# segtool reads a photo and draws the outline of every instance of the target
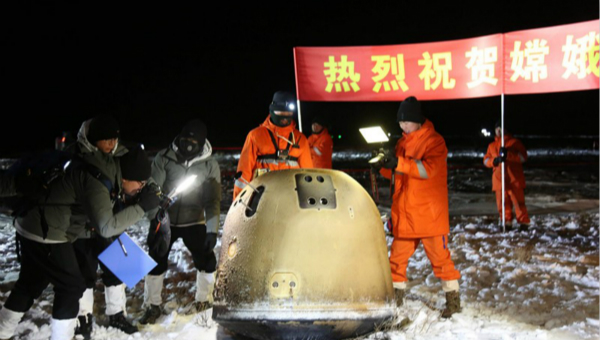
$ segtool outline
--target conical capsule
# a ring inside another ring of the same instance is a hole
[[[254,179],[238,196],[231,206],[225,221],[214,296],[213,318],[232,332],[258,339],[339,339],[361,335],[372,331],[376,325],[390,318],[395,308],[393,290],[384,231],[378,210],[371,198],[359,183],[343,172],[323,169],[297,169],[271,172]]]

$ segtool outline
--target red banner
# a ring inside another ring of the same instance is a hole
[[[559,92],[594,89],[599,88],[599,20],[581,23],[508,33],[504,35],[505,89],[504,94],[515,94]]]
[[[404,45],[344,47],[298,47],[294,48],[298,97],[302,101],[399,101],[409,96],[415,96],[421,100],[451,99],[493,96],[503,94],[569,91],[599,88],[598,73],[599,20],[582,23],[452,41]]]

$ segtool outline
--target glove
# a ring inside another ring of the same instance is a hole
[[[155,208],[159,207],[160,203],[160,198],[158,195],[159,191],[155,188],[151,186],[145,186],[138,195],[138,205],[146,212]]]
[[[147,238],[147,242],[149,250],[149,255],[154,259],[158,259],[164,257],[168,253],[171,237],[170,219],[168,214],[165,210],[161,209],[157,214],[155,218],[152,219]]]
[[[385,159],[383,163],[383,167],[387,169],[391,169],[393,170],[397,167],[398,163],[398,158],[391,156],[390,157]]]
[[[207,232],[204,244],[204,247],[205,253],[209,253],[209,252],[213,251],[217,241],[217,233]]]
[[[493,159],[493,165],[496,166],[497,166],[505,160],[500,156],[499,156]]]
[[[507,149],[505,147],[501,147],[499,150],[499,156],[502,160],[502,162],[506,161],[507,155]]]

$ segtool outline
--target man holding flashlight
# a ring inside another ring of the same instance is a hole
[[[167,251],[162,254],[150,253],[158,265],[145,277],[144,302],[147,308],[139,321],[140,324],[154,324],[161,313],[163,280],[168,266],[168,255],[175,241],[181,238],[192,256],[197,272],[195,301],[192,307],[196,312],[210,308],[212,304],[212,294],[215,280],[216,258],[213,250],[216,244],[220,218],[221,178],[219,165],[212,156],[212,147],[207,138],[207,127],[201,120],[196,119],[187,123],[171,145],[157,153],[152,164],[152,178],[166,194],[172,191],[188,176],[196,175],[196,181],[168,209],[170,219],[171,235]]]

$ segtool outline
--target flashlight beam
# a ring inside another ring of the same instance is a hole
[[[171,199],[182,192],[188,189],[194,182],[197,176],[198,175],[191,175],[184,180],[172,193],[167,196]]]

